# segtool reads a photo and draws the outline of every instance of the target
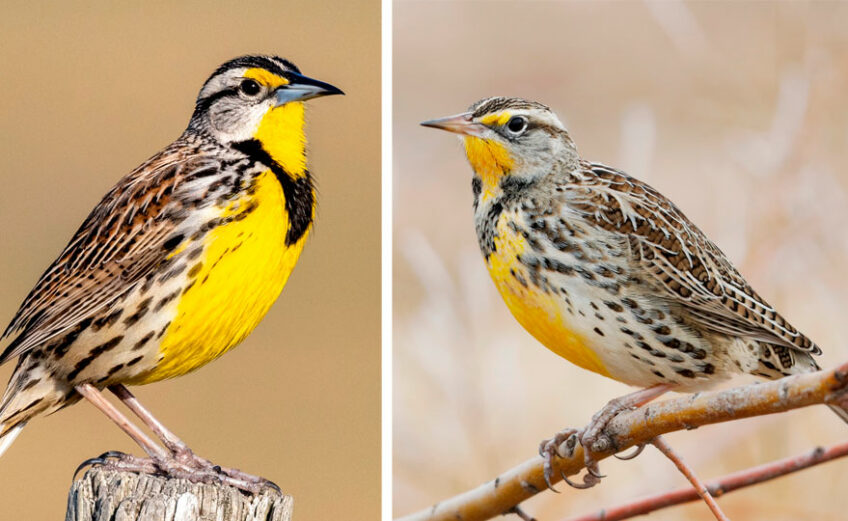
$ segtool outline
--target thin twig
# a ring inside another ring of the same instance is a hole
[[[684,476],[690,481],[698,495],[702,498],[716,518],[720,521],[730,521],[728,517],[724,514],[707,487],[703,483],[694,472],[676,452],[671,447],[662,436],[658,436],[650,442],[662,453],[671,460]]]
[[[787,458],[744,470],[715,479],[707,484],[708,491],[715,497],[743,488],[755,485],[836,459],[848,456],[848,441],[822,450],[821,446],[798,456]],[[687,487],[638,499],[610,508],[606,508],[590,514],[569,518],[564,521],[619,521],[650,513],[665,508],[698,500],[700,497],[694,489]]]
[[[756,384],[723,391],[691,395],[650,404],[634,411],[624,412],[612,420],[605,430],[609,448],[605,451],[593,451],[593,456],[598,461],[632,446],[647,443],[655,437],[669,432],[760,415],[775,413],[822,403],[837,403],[848,395],[848,362],[834,370],[792,376],[776,381]],[[543,474],[543,461],[541,457],[534,457],[481,486],[441,502],[434,506],[402,518],[398,521],[481,521],[501,515],[527,499],[547,489]],[[583,449],[579,446],[567,457],[554,459],[552,482],[557,483],[563,475],[574,475],[584,468]]]
[[[518,516],[524,521],[537,521],[536,519],[528,514],[519,506],[515,506],[507,513],[512,513]]]

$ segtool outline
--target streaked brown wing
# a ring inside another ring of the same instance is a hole
[[[69,330],[114,302],[130,291],[177,247],[181,238],[173,233],[177,224],[185,217],[182,205],[174,204],[171,195],[186,172],[209,167],[208,160],[199,164],[180,153],[178,147],[172,147],[154,157],[121,180],[100,202],[89,215],[59,257],[42,276],[27,297],[3,334],[3,338],[16,336],[0,355],[0,364]]]
[[[569,207],[598,226],[625,234],[634,257],[666,292],[670,301],[686,308],[693,320],[711,330],[786,346],[816,354],[822,352],[815,344],[792,326],[771,306],[754,291],[719,248],[670,201],[648,185],[606,166],[586,163],[584,167],[590,172],[586,179],[569,186]]]

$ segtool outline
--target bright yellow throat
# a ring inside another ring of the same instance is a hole
[[[480,176],[482,183],[482,193],[481,197],[485,200],[493,196],[497,189],[501,178],[512,170],[514,162],[507,149],[501,144],[491,140],[466,135],[464,139],[466,154],[471,165],[476,174]]]
[[[304,131],[304,106],[302,102],[292,102],[269,110],[262,119],[254,137],[261,143],[264,150],[290,175],[295,179],[306,176],[306,139]]]
[[[187,373],[217,358],[242,341],[261,321],[281,292],[303,249],[314,215],[314,193],[297,191],[298,185],[311,189],[306,167],[303,104],[294,102],[269,110],[263,118],[254,136],[275,163],[256,177],[251,187],[227,205],[217,207],[218,218],[240,217],[212,230],[203,240],[203,253],[186,272],[186,284],[159,347],[159,362],[155,368],[137,377],[132,383],[147,383]],[[288,241],[297,219],[302,219],[308,211],[310,216],[295,239]]]

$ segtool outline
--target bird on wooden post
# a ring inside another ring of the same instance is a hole
[[[198,481],[220,481],[253,492],[271,483],[261,478],[215,465],[195,454],[136,400],[126,387],[176,377],[202,367],[238,344],[258,325],[285,286],[312,228],[317,200],[312,177],[307,165],[304,126],[304,101],[343,92],[327,83],[304,76],[292,62],[275,56],[251,55],[230,60],[219,67],[202,86],[187,129],[173,142],[120,180],[95,207],[64,250],[36,283],[2,336],[0,363],[17,358],[17,365],[0,404],[0,454],[5,451],[30,419],[57,411],[84,398],[104,412],[143,448],[148,458],[112,453],[96,462],[119,469],[162,473]],[[157,444],[101,395],[108,388],[158,436],[163,445]]]

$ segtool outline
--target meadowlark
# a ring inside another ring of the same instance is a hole
[[[582,159],[563,124],[547,106],[523,99],[496,97],[478,101],[467,112],[421,124],[459,134],[474,173],[472,181],[474,218],[478,241],[490,274],[508,308],[523,327],[549,349],[580,367],[642,389],[608,403],[583,431],[567,429],[539,447],[545,462],[545,476],[550,486],[551,462],[561,442],[576,433],[585,451],[588,472],[581,487],[592,486],[601,477],[590,452],[606,424],[620,411],[639,406],[669,391],[694,392],[741,372],[772,379],[819,369],[813,358],[821,349],[791,325],[751,288],[723,252],[667,198],[650,186],[618,170]],[[833,409],[848,422],[845,410]]]
[[[261,321],[286,284],[310,232],[315,214],[316,197],[305,154],[304,100],[342,93],[337,87],[303,76],[294,64],[280,57],[256,55],[236,58],[221,65],[201,87],[187,130],[171,144],[120,180],[95,207],[58,258],[40,278],[5,331],[0,349],[0,363],[19,358],[0,406],[0,455],[28,421],[39,414],[48,414],[86,398],[126,431],[150,456],[144,459],[113,453],[97,461],[121,468],[158,472],[204,481],[219,480],[253,492],[269,482],[233,469],[223,469],[198,456],[151,415],[124,386],[145,384],[186,374],[214,360],[242,341]],[[108,388],[159,437],[164,447],[157,444],[106,400],[101,391]]]

